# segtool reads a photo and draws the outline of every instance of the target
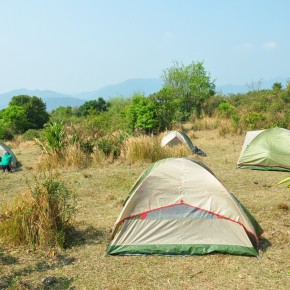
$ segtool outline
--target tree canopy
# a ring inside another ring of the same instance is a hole
[[[171,89],[174,95],[179,101],[179,109],[181,113],[183,121],[187,120],[194,110],[198,118],[199,116],[200,118],[203,107],[204,102],[209,98],[215,94],[215,86],[214,81],[211,80],[210,75],[206,71],[204,67],[202,62],[193,62],[186,66],[175,61],[172,67],[165,69],[163,72],[162,78],[164,82],[164,86]]]
[[[110,108],[110,103],[106,102],[102,97],[99,97],[98,100],[91,100],[86,102],[82,105],[79,108],[79,112],[81,116],[85,116],[96,113],[97,112],[101,112],[108,111],[109,106]]]
[[[26,95],[20,95],[18,96],[14,96],[10,101],[7,108],[2,110],[0,114],[0,123],[3,128],[9,128],[14,132],[18,134],[23,133],[29,129],[38,129],[43,128],[44,124],[48,122],[49,118],[49,115],[46,110],[46,105],[41,98],[35,96],[31,97]]]
[[[126,118],[129,129],[133,132],[137,130],[145,131],[147,133],[151,133],[157,130],[158,122],[156,114],[156,107],[154,103],[148,98],[142,95],[136,94],[132,97],[131,104],[127,106],[126,114]]]

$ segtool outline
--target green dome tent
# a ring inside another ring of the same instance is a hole
[[[270,128],[270,129],[254,131],[249,131],[246,136],[240,155],[237,165],[238,168],[245,168],[263,170],[290,171],[290,130],[285,129],[281,128]]]
[[[12,165],[15,169],[16,168],[19,166],[19,162],[18,162],[16,157],[12,150],[6,145],[5,144],[0,142],[0,154],[1,158],[5,153],[5,152],[9,152],[12,156]]]
[[[262,233],[262,229],[254,218],[232,194],[227,190],[207,167],[200,162],[186,158],[167,158],[154,163],[139,177],[129,194],[128,198],[114,226],[111,242],[107,250],[107,254],[114,255],[193,255],[206,254],[216,252],[229,254],[257,256],[256,246]]]

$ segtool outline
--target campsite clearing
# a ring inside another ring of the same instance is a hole
[[[290,289],[290,191],[282,185],[276,185],[279,181],[289,176],[289,172],[246,170],[235,169],[245,135],[235,136],[219,137],[217,131],[197,131],[193,141],[207,153],[207,157],[192,156],[201,161],[211,169],[227,189],[235,195],[254,216],[264,230],[260,252],[260,258],[243,256],[217,254],[198,256],[103,256],[110,242],[111,231],[127,195],[137,178],[150,164],[140,163],[130,165],[117,163],[83,169],[66,168],[58,169],[61,176],[78,194],[78,212],[75,223],[76,227],[71,247],[64,250],[42,251],[34,251],[22,248],[13,248],[8,245],[0,245],[0,289],[43,289],[42,278],[52,276],[57,279],[48,289],[247,289]],[[0,203],[9,202],[17,195],[27,190],[37,172],[36,167],[37,158],[41,153],[39,148],[29,143],[22,143],[17,147],[12,149],[22,165],[22,170],[8,174],[0,174]]]

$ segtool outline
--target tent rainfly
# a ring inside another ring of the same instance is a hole
[[[14,167],[18,167],[19,166],[19,162],[18,162],[16,157],[15,155],[9,147],[3,143],[0,142],[0,154],[1,158],[5,153],[5,152],[9,152],[12,156],[12,164]]]
[[[163,137],[161,141],[161,147],[168,146],[174,146],[182,144],[186,145],[186,146],[192,153],[197,154],[201,156],[206,156],[206,153],[204,152],[196,146],[194,146],[192,142],[188,136],[185,133],[176,131],[171,131]]]
[[[262,170],[283,171],[290,171],[290,130],[285,129],[276,127],[264,130],[252,131],[247,132],[237,165],[238,168],[245,168]]]
[[[257,244],[262,233],[262,229],[255,219],[243,205],[230,193],[204,164],[195,160],[187,158],[167,158],[154,163],[146,170],[140,176],[131,190],[123,208],[113,227],[112,240],[107,249],[107,254],[112,255],[197,255],[217,252],[228,254],[258,256]]]

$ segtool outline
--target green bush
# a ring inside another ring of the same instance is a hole
[[[235,107],[228,103],[224,102],[222,103],[218,106],[218,110],[219,110],[221,116],[227,118],[232,118],[232,117],[237,115],[237,111]]]
[[[28,130],[24,133],[22,135],[23,139],[27,141],[32,140],[34,140],[36,138],[40,138],[41,136],[41,131],[39,130],[34,129],[30,129]]]
[[[113,155],[114,158],[116,158],[120,155],[120,151],[116,143],[117,142],[106,137],[102,138],[103,139],[98,140],[97,145],[98,149],[106,156],[109,157],[107,156]]]
[[[89,154],[93,153],[94,149],[94,143],[91,141],[80,141],[80,148],[82,151],[83,152],[87,154]]]
[[[15,134],[14,130],[8,127],[2,127],[0,124],[0,139],[3,140],[12,140],[14,138]]]
[[[290,101],[290,91],[289,90],[285,90],[287,91],[283,92],[282,96],[281,94],[281,99],[282,99],[284,103],[288,103],[289,105]]]
[[[265,117],[263,114],[255,112],[250,112],[244,116],[243,120],[247,127],[247,129],[251,130],[258,129],[264,126],[262,126],[263,120],[264,122],[266,118]]]
[[[64,147],[65,143],[65,129],[63,123],[64,122],[54,122],[47,124],[45,127],[44,134],[44,138],[46,142],[46,146],[47,146],[50,152],[60,154],[62,151]]]

